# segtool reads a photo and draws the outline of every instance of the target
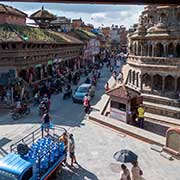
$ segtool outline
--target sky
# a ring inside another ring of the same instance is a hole
[[[50,3],[31,3],[9,2],[2,2],[2,3],[16,8],[24,12],[29,15],[30,15],[41,8],[43,5],[45,10],[47,10],[55,15],[60,16],[66,16],[67,18],[74,19],[82,18],[82,19],[85,23],[86,24],[93,24],[96,28],[101,27],[105,27],[110,26],[113,24],[118,26],[123,25],[128,28],[138,21],[138,17],[142,11],[144,7],[139,5],[108,5],[86,4],[72,4]],[[27,22],[32,22],[29,20],[27,20]]]

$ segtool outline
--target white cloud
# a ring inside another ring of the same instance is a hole
[[[140,14],[143,9],[143,6],[133,5],[97,5],[87,4],[89,5],[81,4],[64,4],[56,3],[58,4],[52,3],[6,3],[8,2],[4,3],[19,9],[30,15],[41,8],[44,4],[45,9],[58,16],[65,16],[68,18],[73,19],[78,18],[82,18],[85,23],[88,24],[92,24],[96,27],[98,27],[104,24],[104,26],[110,26],[113,24],[119,25],[123,25],[127,27],[129,27],[135,23],[137,22],[139,14]]]
[[[93,13],[91,16],[91,20],[95,21],[96,22],[101,22],[106,20],[107,16],[107,14],[105,13]]]

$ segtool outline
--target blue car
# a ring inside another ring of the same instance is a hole
[[[91,84],[83,84],[81,85],[77,88],[75,90],[72,97],[74,103],[82,103],[85,95],[88,94],[91,87]]]

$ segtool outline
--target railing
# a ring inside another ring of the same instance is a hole
[[[79,53],[81,49],[79,48],[69,47],[65,47],[67,48],[60,48],[56,49],[58,48],[52,49],[36,49],[28,50],[26,49],[22,50],[24,49],[18,50],[19,49],[15,50],[2,50],[0,56],[0,58],[5,58],[7,61],[7,59],[12,57],[13,60],[15,56],[20,58],[24,57],[28,57],[28,56],[32,58],[32,56],[53,56],[51,57],[46,57],[48,58],[52,58],[54,57],[55,59],[55,54],[58,54],[60,56],[65,56],[63,55],[71,56],[69,55],[79,54]],[[2,64],[7,62],[1,62]],[[28,59],[23,59],[26,60]]]
[[[43,138],[44,136],[44,129],[40,128],[39,128],[35,130],[21,139],[16,142],[10,146],[10,152],[18,153],[17,152],[17,146],[20,144],[25,144],[29,146],[31,146],[33,142],[34,144],[39,138]],[[64,132],[67,132],[65,128],[60,127],[56,126],[52,127],[54,128],[49,129],[49,134],[53,139],[55,143]]]
[[[5,59],[1,61],[0,62],[0,66],[10,66],[8,65],[17,66],[23,66],[29,64],[27,65],[31,64],[31,65],[35,64],[33,65],[37,64],[46,63],[47,61],[47,59],[53,59],[55,58],[55,54],[52,58],[52,56],[50,57],[42,57],[38,59],[37,58],[35,59],[31,58],[23,59],[21,55],[21,59],[14,59],[14,57],[19,57],[16,55],[18,54],[14,55],[12,59],[9,59],[10,56],[7,55],[7,59]],[[76,57],[80,54],[77,52],[76,53],[66,54],[61,55],[61,58],[67,59],[71,59]],[[34,57],[34,54],[33,55]]]
[[[164,57],[152,57],[138,56],[134,56],[130,55],[128,58],[128,62],[144,64],[159,65],[166,65],[171,66],[169,65],[176,66],[180,66],[180,58],[176,58]]]

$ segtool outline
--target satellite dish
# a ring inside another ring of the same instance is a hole
[[[29,147],[25,144],[18,144],[17,149],[18,154],[21,155],[26,155],[28,153],[29,149]]]

